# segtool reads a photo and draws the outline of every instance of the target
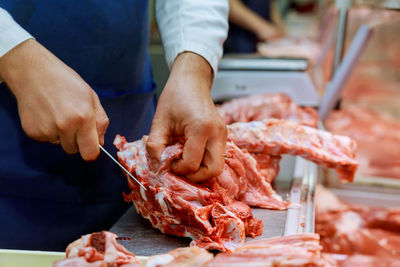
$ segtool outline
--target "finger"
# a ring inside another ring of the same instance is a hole
[[[72,129],[65,132],[59,137],[58,144],[61,144],[62,147],[66,153],[71,154],[75,154],[79,152],[75,134],[76,134],[76,129]]]
[[[188,139],[186,140],[184,145],[183,150],[182,158],[178,160],[173,163],[172,168],[173,172],[179,175],[184,175],[196,172],[199,168],[202,161],[207,140],[207,136],[203,135],[189,135]]]
[[[96,118],[96,127],[98,135],[99,143],[104,146],[104,136],[105,134],[109,124],[109,120],[107,115],[103,108],[99,99],[99,98],[96,93],[93,93],[94,95],[95,114]]]
[[[204,155],[201,166],[200,166],[199,170],[194,173],[186,176],[191,182],[204,182],[210,178],[218,176],[222,172],[224,165],[224,158],[223,156],[225,152],[226,141],[223,136],[217,136],[208,140],[205,148]]]
[[[148,139],[146,143],[146,149],[150,157],[151,161],[152,169],[156,171],[159,168],[161,155],[167,145],[169,136],[171,131],[170,130],[169,125],[160,121],[154,120],[151,129]]]
[[[99,147],[99,140],[96,125],[95,119],[93,118],[82,125],[82,127],[77,131],[76,135],[76,139],[80,154],[84,160],[89,161],[95,160],[98,156],[100,152]]]

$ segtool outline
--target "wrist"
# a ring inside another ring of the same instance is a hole
[[[199,55],[195,53],[191,52],[183,52],[177,56],[175,60],[171,69],[171,76],[180,78],[181,77],[189,78],[190,79],[194,79],[198,82],[205,83],[210,90],[213,79],[213,71],[211,66],[206,59]]]
[[[33,51],[38,48],[36,48],[37,42],[33,39],[29,39],[14,47],[0,58],[0,78],[4,80],[9,86],[11,90],[14,84],[14,83],[23,78],[20,72],[24,70],[32,61],[32,56],[35,52]]]

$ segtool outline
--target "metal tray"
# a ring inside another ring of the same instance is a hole
[[[387,192],[381,191],[363,191],[351,189],[346,189],[330,188],[328,187],[329,190],[339,197],[339,199],[347,203],[361,205],[373,206],[378,207],[395,207],[400,208],[400,194],[386,191]]]

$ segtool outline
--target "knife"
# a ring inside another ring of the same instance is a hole
[[[103,146],[99,145],[100,149],[116,163],[128,174],[130,178],[131,178],[141,186],[145,191],[147,190],[142,183],[137,180],[131,173],[116,160]]]

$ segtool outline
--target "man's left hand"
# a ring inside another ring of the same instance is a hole
[[[184,137],[184,145],[182,158],[174,162],[172,166],[173,172],[179,175],[186,175],[192,182],[201,182],[218,175],[222,172],[224,164],[224,159],[227,131],[226,127],[219,115],[211,98],[210,93],[213,76],[212,68],[204,58],[194,53],[186,52],[179,55],[174,62],[169,79],[159,99],[149,138],[147,142],[147,150],[152,161],[153,168],[157,169],[160,161],[160,157],[168,142],[170,137]]]

